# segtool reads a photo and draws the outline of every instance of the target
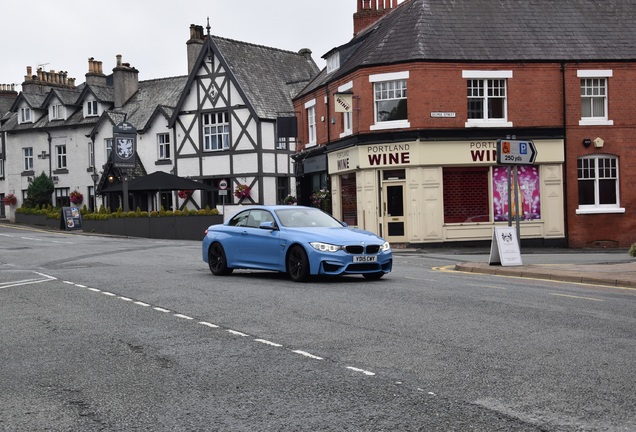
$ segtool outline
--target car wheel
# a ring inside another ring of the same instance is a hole
[[[383,277],[385,273],[383,272],[377,272],[375,273],[369,273],[363,274],[363,277],[368,280],[378,280]]]
[[[221,244],[217,242],[212,244],[209,249],[208,254],[208,261],[209,267],[211,271],[214,275],[221,276],[228,275],[232,273],[233,269],[229,268],[228,269],[226,256],[223,248]]]
[[[301,282],[305,281],[309,278],[310,270],[307,255],[303,248],[299,246],[292,247],[287,256],[287,271],[290,278],[296,282]]]

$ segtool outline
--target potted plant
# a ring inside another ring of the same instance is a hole
[[[284,204],[289,205],[294,205],[298,202],[297,201],[296,197],[292,195],[288,195],[284,200]]]
[[[234,196],[240,199],[246,198],[250,196],[250,188],[248,185],[244,184],[239,184],[235,189]]]
[[[75,205],[79,205],[82,204],[83,200],[83,196],[79,191],[75,190],[70,193],[70,199],[71,203]]]
[[[10,194],[12,193],[5,195],[3,202],[4,200],[4,204],[7,205],[12,206],[17,204],[17,199],[14,194]]]

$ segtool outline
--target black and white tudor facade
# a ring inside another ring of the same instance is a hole
[[[212,36],[203,34],[203,27],[193,25],[188,46],[190,60],[197,59],[189,65],[190,73],[169,125],[174,134],[175,150],[175,173],[198,180],[209,186],[211,190],[194,193],[194,199],[203,206],[215,207],[224,202],[231,204],[281,203],[286,196],[295,191],[294,172],[290,156],[295,152],[295,141],[277,135],[277,118],[294,117],[292,99],[319,71],[311,56],[311,52],[305,49],[297,53]],[[219,189],[219,183],[228,185],[227,189]]]
[[[85,84],[78,85],[63,72],[28,71],[22,88],[9,109],[0,119],[0,135],[3,145],[0,155],[3,171],[0,177],[0,198],[13,193],[18,199],[17,206],[9,207],[6,216],[13,220],[15,208],[23,204],[30,180],[44,171],[55,183],[54,206],[68,205],[70,192],[77,191],[84,195],[84,204],[91,208],[103,205],[114,210],[123,204],[121,182],[159,171],[198,181],[204,186],[184,194],[169,188],[129,192],[127,208],[147,210],[215,207],[225,205],[227,214],[231,214],[235,205],[281,203],[285,196],[296,192],[291,156],[295,151],[295,140],[278,137],[277,118],[294,116],[292,99],[319,71],[306,48],[297,53],[213,36],[201,26],[192,25],[187,43],[188,75],[143,81],[138,81],[138,71],[118,57],[112,74],[104,75],[101,62],[91,58]],[[112,164],[113,128],[124,121],[136,129],[137,142],[135,168],[123,170]],[[219,184],[228,184],[224,194],[220,189]]]

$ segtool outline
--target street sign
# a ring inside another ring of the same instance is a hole
[[[532,141],[514,140],[497,140],[497,163],[507,165],[530,165],[534,164],[538,153],[534,144]]]
[[[218,188],[221,190],[226,190],[228,186],[228,184],[227,180],[223,179],[221,179],[218,183]]]

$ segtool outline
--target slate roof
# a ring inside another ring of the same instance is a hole
[[[328,76],[325,69],[302,93],[307,93],[324,84],[361,67],[419,61],[497,62],[520,61],[636,61],[636,0],[406,0],[374,25],[359,34],[349,42],[335,49],[341,52],[341,68]]]
[[[311,79],[319,73],[319,69],[313,60],[299,53],[242,42],[215,36],[211,36],[212,42],[229,67],[231,72],[235,77],[239,86],[245,94],[248,103],[252,105],[258,117],[265,119],[275,119],[281,112],[294,113],[292,98],[309,83]]]
[[[183,91],[188,77],[186,76],[174,77],[142,81],[139,84],[139,89],[120,110],[127,114],[126,121],[135,126],[138,130],[143,132],[144,129],[149,126],[149,121],[157,114],[157,110],[162,108],[166,113],[168,120],[171,115]]]

